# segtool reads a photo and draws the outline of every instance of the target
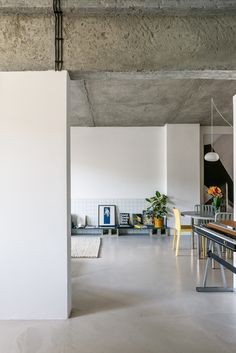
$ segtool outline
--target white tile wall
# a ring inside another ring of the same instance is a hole
[[[84,224],[84,217],[87,216],[87,223],[90,225],[98,225],[98,205],[116,205],[117,216],[117,220],[119,220],[119,212],[126,212],[131,214],[134,213],[142,213],[147,207],[147,202],[143,199],[72,199],[71,204],[71,209],[72,215],[77,216],[77,223]]]

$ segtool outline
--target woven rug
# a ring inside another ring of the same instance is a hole
[[[97,258],[99,255],[99,251],[101,243],[101,241],[100,237],[92,237],[72,236],[71,239],[71,257],[80,258]]]

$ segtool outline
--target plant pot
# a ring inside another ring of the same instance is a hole
[[[160,218],[154,217],[154,227],[157,228],[163,228],[163,223],[164,225],[163,218]]]

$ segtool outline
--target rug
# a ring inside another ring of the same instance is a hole
[[[92,237],[72,236],[71,239],[71,257],[80,258],[96,258],[99,256],[99,252],[101,243],[101,241],[100,237]]]

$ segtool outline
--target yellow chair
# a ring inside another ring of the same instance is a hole
[[[192,234],[192,226],[190,225],[181,225],[181,215],[179,209],[175,208],[173,208],[173,211],[175,219],[174,235],[173,242],[173,249],[175,249],[176,247],[175,255],[178,256],[180,240],[181,233],[188,233]],[[176,242],[176,238],[177,236],[177,240]]]

